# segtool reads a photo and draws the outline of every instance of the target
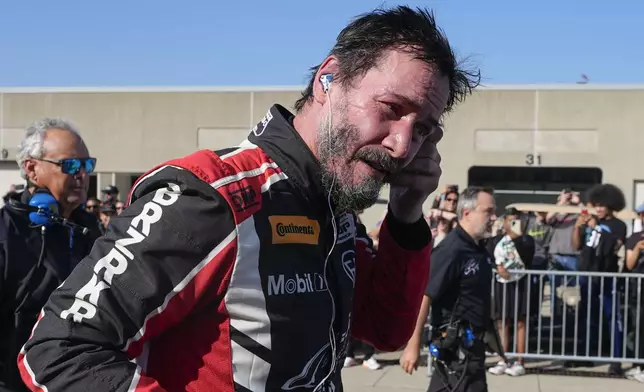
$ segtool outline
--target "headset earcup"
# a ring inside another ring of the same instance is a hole
[[[41,226],[48,226],[52,224],[50,217],[51,213],[57,214],[59,211],[59,206],[57,201],[48,190],[42,190],[38,189],[33,193],[29,202],[29,206],[38,208],[39,212],[29,212],[29,219],[34,225]]]

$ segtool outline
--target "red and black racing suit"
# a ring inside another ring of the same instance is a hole
[[[23,380],[34,391],[64,392],[109,391],[313,391],[342,391],[340,374],[350,333],[380,349],[392,351],[404,346],[414,328],[429,270],[430,232],[423,218],[412,224],[399,223],[390,213],[382,225],[378,254],[373,251],[364,227],[348,212],[332,218],[321,182],[319,164],[292,126],[292,115],[281,106],[274,106],[239,147],[216,152],[202,151],[161,165],[139,179],[130,193],[129,205],[122,214],[112,219],[108,232],[50,298],[18,359]]]

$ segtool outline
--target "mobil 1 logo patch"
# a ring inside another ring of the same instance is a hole
[[[354,239],[356,234],[356,227],[355,220],[352,214],[346,213],[340,217],[338,224],[338,231],[337,244],[340,244],[350,240]]]
[[[269,275],[267,284],[268,296],[297,295],[301,294],[321,292],[327,290],[327,286],[322,274],[316,273],[297,273],[293,275],[285,274]]]
[[[341,258],[342,266],[344,271],[351,280],[351,281],[355,283],[356,266],[355,257],[356,259],[356,254],[354,250],[348,250],[343,253]]]

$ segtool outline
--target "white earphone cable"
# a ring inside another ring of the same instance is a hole
[[[312,392],[317,392],[319,388],[324,386],[330,377],[334,375],[336,366],[337,348],[337,344],[335,336],[334,326],[336,313],[335,299],[329,286],[327,273],[328,269],[328,264],[335,247],[337,240],[337,225],[332,203],[332,192],[337,177],[334,171],[330,189],[328,189],[327,202],[328,207],[331,214],[331,222],[333,230],[333,243],[326,257],[324,265],[324,271],[323,275],[327,291],[330,297],[332,306],[332,311],[331,320],[329,328],[329,337],[331,352],[331,364],[329,372],[315,388]],[[331,149],[332,125],[332,105],[329,88],[327,86],[326,90],[329,108],[327,141],[329,144],[328,148]]]

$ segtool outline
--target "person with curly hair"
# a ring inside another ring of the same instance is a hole
[[[578,217],[572,239],[573,246],[580,251],[580,271],[615,273],[619,272],[619,261],[618,252],[625,242],[627,233],[626,224],[613,215],[624,209],[626,205],[624,194],[619,188],[611,184],[601,184],[590,188],[586,194],[587,203],[596,209],[595,216],[584,212]],[[603,286],[600,277],[587,278],[583,276],[580,280],[581,301],[579,305],[580,322],[583,326],[586,321],[590,324],[590,340],[592,344],[598,343],[598,333],[600,324],[604,323],[604,337],[613,339],[610,356],[622,357],[622,347],[623,323],[618,301],[613,301],[613,296],[617,295],[622,279],[604,279]],[[610,374],[621,374],[621,365],[617,363],[612,363],[609,369]],[[584,327],[580,332],[583,336],[586,332]],[[588,314],[588,306],[590,302],[590,314]]]

